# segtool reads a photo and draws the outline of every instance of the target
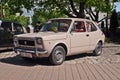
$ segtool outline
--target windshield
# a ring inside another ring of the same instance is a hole
[[[55,20],[49,20],[44,26],[42,30],[43,31],[48,31],[61,32],[67,32],[70,26],[72,20],[68,19],[57,19]]]
[[[15,34],[25,33],[24,32],[21,24],[14,23],[10,22],[2,22],[0,26],[0,31],[9,32],[15,32]]]

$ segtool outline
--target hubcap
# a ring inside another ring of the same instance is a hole
[[[61,62],[63,60],[63,56],[61,51],[56,51],[55,55],[55,59],[56,57],[57,62]]]

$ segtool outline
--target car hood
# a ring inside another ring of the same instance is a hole
[[[53,32],[39,32],[37,33],[30,33],[24,34],[16,35],[16,37],[29,38],[42,38],[44,40],[48,40],[61,39],[66,38],[66,34],[68,33],[62,32],[55,32],[57,33]]]

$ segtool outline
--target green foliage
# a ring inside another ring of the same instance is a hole
[[[92,11],[92,14],[94,15],[91,15],[95,17],[91,19],[93,19],[99,15],[96,13],[97,14],[93,14],[93,12],[98,12],[99,13],[100,11],[103,12],[111,13],[114,7],[115,7],[113,3],[112,5],[110,2],[114,2],[111,0],[42,0],[38,5],[45,9],[49,10],[48,11],[52,9],[56,10],[54,9],[56,9],[60,11],[62,13],[70,17],[74,17],[83,18],[84,14],[85,16],[84,10],[87,9],[92,8],[90,7],[95,7],[95,11]],[[113,1],[115,2],[120,0],[115,0]]]
[[[28,20],[30,20],[26,17],[22,16],[10,15],[8,17],[7,15],[4,19],[9,21],[13,21],[19,23],[25,27],[27,27]]]
[[[41,21],[43,24],[48,20],[52,18],[64,17],[68,17],[67,16],[63,14],[58,10],[49,10],[49,11],[45,9],[41,9],[37,11],[35,11],[35,13],[33,17],[33,25],[35,25],[37,21]]]
[[[17,12],[23,13],[21,11],[21,9],[23,6],[27,9],[32,9],[30,8],[34,6],[33,3],[34,0],[16,0],[18,1],[14,0],[8,0],[7,3],[10,9],[11,9],[11,13],[14,14]]]
[[[96,8],[96,11],[107,12],[109,12],[109,14],[112,10],[114,6],[114,4],[109,4],[111,3],[107,2],[107,0],[88,0],[87,4],[87,8],[91,7],[92,6]]]
[[[40,3],[39,3],[35,5],[39,5],[40,9],[40,11],[36,11],[34,16],[33,17],[33,22],[34,20],[33,24],[37,21],[39,20],[43,22],[43,23],[47,20],[51,18],[63,17],[67,17],[63,15],[66,15],[70,17],[77,17],[79,18],[84,16],[84,10],[90,8],[91,8],[91,6],[95,7],[96,8],[95,10],[99,12],[100,11],[105,12],[109,12],[109,14],[114,7],[114,5],[108,3],[107,1],[116,2],[116,1],[120,1],[120,0],[40,0]],[[24,7],[28,10],[32,8],[33,6],[34,8],[34,0],[16,0],[18,1],[14,0],[1,0],[5,2],[2,2],[5,7],[6,7],[8,11],[6,11],[6,14],[11,16],[10,17],[14,15],[18,12],[18,13],[22,14],[21,9],[23,7]],[[25,24],[23,21],[22,23],[22,19],[24,18],[18,18],[21,19],[22,24],[26,25]],[[16,17],[11,17],[14,18],[15,18],[16,21]],[[1,13],[1,9],[0,11]],[[95,16],[94,14],[93,16]],[[7,19],[9,19],[8,17]],[[25,21],[27,21],[26,19]]]
[[[5,16],[4,20],[6,20],[16,22],[21,24],[26,27],[29,19],[26,17],[19,15],[21,16],[16,16],[15,12],[14,14],[12,13],[11,12],[12,9],[8,6],[8,4],[3,5],[5,6]],[[2,13],[1,10],[2,11],[0,7],[0,12],[1,13]],[[1,16],[0,17],[2,20]]]

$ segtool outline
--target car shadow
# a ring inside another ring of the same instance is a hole
[[[25,60],[19,55],[15,55],[17,56],[3,58],[0,59],[0,62],[8,64],[16,65],[23,66],[28,66],[29,67],[37,65],[42,65],[51,66],[47,58],[33,59],[25,59]]]
[[[11,49],[6,49],[0,50],[0,53],[6,52],[13,51],[12,47]]]
[[[15,55],[17,56],[3,58],[0,59],[0,62],[3,63],[15,65],[21,66],[25,66],[30,67],[38,65],[47,66],[53,66],[51,63],[50,65],[49,58],[42,58],[32,59],[28,59],[24,60],[20,55]],[[65,61],[74,60],[74,59],[83,58],[89,56],[94,56],[91,54],[84,53],[82,54],[70,56],[67,56]]]
[[[103,48],[113,48],[120,47],[120,45],[117,45],[113,46],[103,46]]]
[[[120,55],[120,53],[116,53],[116,55]]]
[[[94,57],[94,55],[90,53],[82,53],[80,54],[69,56],[66,57],[66,61],[77,59],[86,57],[90,56],[88,57]]]

